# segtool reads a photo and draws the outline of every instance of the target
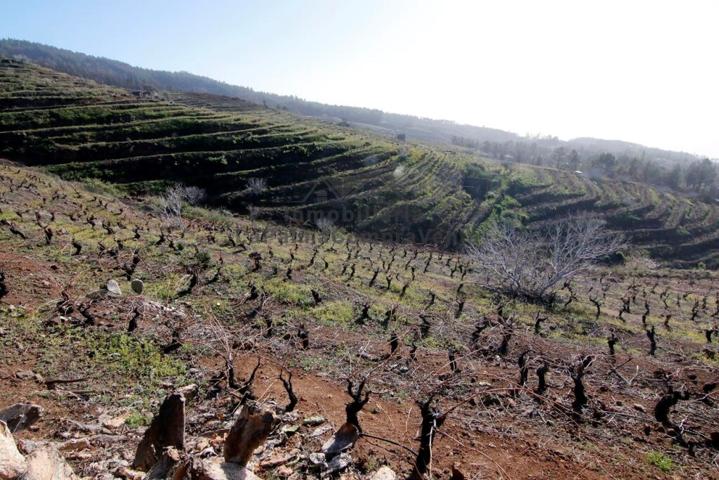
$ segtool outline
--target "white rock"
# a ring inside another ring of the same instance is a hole
[[[332,426],[328,424],[323,425],[318,427],[310,433],[310,437],[319,437],[332,430]]]
[[[101,424],[105,427],[109,429],[114,430],[119,428],[124,425],[127,419],[130,415],[130,411],[126,411],[118,414],[114,416],[110,416],[109,414],[104,414],[100,415],[98,419]]]
[[[27,470],[22,480],[78,480],[72,469],[55,448],[49,446],[45,446],[37,449],[26,458],[27,464]]]
[[[331,457],[338,453],[342,452],[351,448],[358,439],[359,437],[359,432],[356,426],[346,422],[332,437],[323,444],[322,448],[322,452]]]
[[[198,468],[194,469],[192,479],[196,478],[199,480],[261,480],[245,467],[237,464],[222,462],[222,458],[216,458],[203,460],[200,464]]]
[[[0,421],[0,480],[13,479],[24,473],[27,469],[27,465],[25,460],[18,450],[12,434],[7,426],[4,422]]]
[[[27,380],[36,379],[36,373],[30,370],[20,370],[22,371],[17,371],[15,374],[16,378],[20,379],[21,380]]]
[[[370,480],[396,480],[396,473],[387,466],[383,466],[375,472],[370,478]]]
[[[330,473],[339,471],[349,466],[352,462],[352,457],[347,453],[341,453],[340,455],[336,456],[330,461],[327,464],[327,472]]]
[[[109,293],[114,296],[121,296],[122,292],[119,285],[117,281],[113,279],[111,279],[106,283],[106,288]]]
[[[323,417],[318,415],[316,416],[309,417],[304,419],[303,424],[307,426],[316,426],[320,425],[326,421],[327,420]]]

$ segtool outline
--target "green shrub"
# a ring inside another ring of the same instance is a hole
[[[203,250],[198,249],[194,256],[195,264],[200,268],[204,270],[208,268],[212,262],[212,257],[209,251],[202,249]]]

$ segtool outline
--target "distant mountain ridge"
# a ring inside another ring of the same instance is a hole
[[[683,152],[669,151],[657,148],[648,147],[640,144],[618,140],[611,140],[588,137],[579,137],[566,142],[573,146],[575,145],[581,147],[610,152],[620,152],[635,156],[648,155],[658,160],[679,161],[696,161],[699,157],[689,153]]]
[[[324,104],[299,98],[258,91],[186,72],[172,72],[140,68],[115,60],[85,54],[28,41],[9,39],[2,39],[0,43],[0,56],[23,58],[55,70],[107,84],[135,90],[147,89],[201,93],[236,97],[261,105],[283,109],[302,115],[353,123],[390,135],[404,134],[408,139],[430,142],[451,143],[458,138],[468,139],[480,145],[484,142],[503,143],[536,143],[553,148],[561,147],[581,149],[589,154],[608,152],[617,155],[650,156],[659,162],[673,162],[696,161],[699,157],[687,153],[670,151],[619,141],[588,138],[578,138],[566,142],[552,137],[539,139],[522,137],[514,133],[492,128],[460,124],[446,120],[438,120],[386,112],[376,109]]]
[[[308,116],[326,118],[392,129],[403,132],[412,131],[411,135],[421,140],[449,142],[452,135],[471,135],[484,141],[505,141],[519,139],[516,134],[496,129],[455,124],[449,121],[425,119],[408,115],[387,113],[377,109],[331,105],[308,101],[295,97],[256,91],[250,88],[234,85],[186,72],[168,72],[137,67],[118,61],[22,40],[4,39],[0,41],[0,56],[25,59],[58,71],[112,85],[135,90],[150,89],[212,94],[238,97],[251,102]]]

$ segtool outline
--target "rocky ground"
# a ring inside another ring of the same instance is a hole
[[[481,289],[468,258],[409,246],[372,243],[334,231],[336,238],[188,206],[181,221],[170,224],[159,212],[156,199],[123,197],[104,184],[66,183],[34,170],[7,163],[0,165],[0,407],[0,478],[253,478],[405,478],[415,475],[432,442],[425,476],[433,478],[718,478],[717,423],[716,273],[665,269],[637,258],[620,267],[603,267],[574,281],[554,310],[501,298]],[[650,356],[650,327],[654,326],[656,351]],[[578,383],[583,387],[587,402],[577,404]],[[607,340],[615,336],[615,354],[609,354]]]

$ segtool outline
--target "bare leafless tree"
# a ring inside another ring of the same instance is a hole
[[[249,178],[247,181],[247,188],[253,193],[257,194],[261,193],[267,189],[267,181],[263,178]]]
[[[517,228],[508,224],[496,224],[489,228],[482,243],[468,246],[468,252],[477,264],[478,277],[486,288],[509,295],[543,303],[552,303],[555,297],[557,286],[589,268],[601,258],[617,252],[624,245],[621,237],[614,233],[609,233],[600,220],[587,217],[572,217],[543,229],[530,231]]]
[[[165,193],[160,199],[160,204],[164,220],[168,223],[176,224],[181,220],[182,216],[183,204],[195,205],[203,201],[206,195],[205,191],[200,188],[192,186],[177,185],[167,189]]]
[[[232,332],[213,314],[211,310],[206,310],[203,315],[197,317],[191,328],[187,329],[187,336],[190,341],[197,345],[207,348],[215,354],[220,356],[224,360],[225,366],[222,376],[227,380],[228,387],[235,388],[239,385],[236,380],[234,366],[234,338],[241,338],[249,339],[253,336],[248,329],[243,328],[241,332]]]

